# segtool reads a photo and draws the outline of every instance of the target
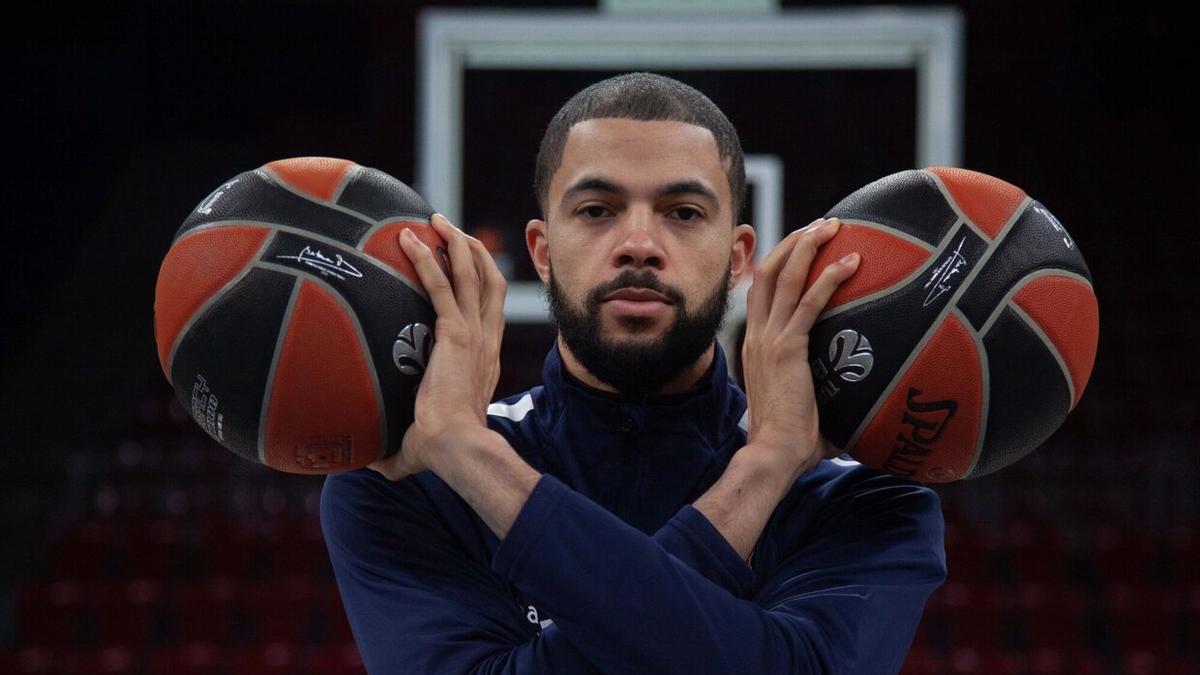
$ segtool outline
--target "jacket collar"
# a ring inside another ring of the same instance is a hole
[[[719,342],[714,341],[715,348],[713,362],[699,386],[690,392],[632,398],[620,394],[598,390],[583,383],[569,373],[564,365],[556,340],[544,361],[542,379],[551,418],[556,420],[561,413],[580,414],[571,408],[581,406],[598,417],[601,423],[617,431],[668,431],[687,424],[700,426],[704,434],[718,443],[730,430],[731,422],[735,427],[744,406],[744,395],[729,376],[726,357]]]

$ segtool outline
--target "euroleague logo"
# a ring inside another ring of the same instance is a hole
[[[846,382],[859,382],[868,376],[873,366],[874,358],[871,346],[866,337],[851,329],[844,329],[836,334],[829,344],[829,360],[833,365],[833,372]]]
[[[398,370],[405,375],[416,376],[422,375],[426,367],[433,345],[433,337],[428,326],[421,323],[414,323],[404,327],[399,333],[392,350],[393,360]]]
[[[834,398],[840,391],[837,380],[849,383],[858,383],[865,379],[871,372],[874,362],[874,353],[867,337],[852,329],[843,329],[834,335],[828,346],[828,363],[820,357],[814,358],[810,364],[814,380],[818,405],[824,405]]]

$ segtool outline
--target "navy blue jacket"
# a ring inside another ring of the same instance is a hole
[[[799,478],[768,521],[747,565],[693,503],[715,482],[746,439],[746,395],[729,379],[720,346],[705,384],[698,392],[633,402],[586,387],[565,372],[556,348],[545,359],[543,385],[489,407],[489,422],[533,468],[544,473],[502,542],[445,482],[429,471],[393,483],[367,469],[327,477],[321,500],[321,522],[341,594],[358,647],[370,673],[866,673],[894,673],[900,670],[928,596],[946,579],[942,517],[936,492],[845,459],[826,460]]]

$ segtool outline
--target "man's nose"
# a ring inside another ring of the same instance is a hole
[[[631,209],[622,223],[621,238],[613,252],[613,264],[618,267],[651,267],[661,270],[665,262],[665,256],[660,241],[660,233],[652,211],[645,209]]]

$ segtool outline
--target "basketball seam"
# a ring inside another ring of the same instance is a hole
[[[239,272],[218,290],[207,298],[185,321],[172,345],[167,358],[166,371],[169,381],[174,385],[172,375],[173,363],[178,348],[186,335],[204,313],[238,283],[247,276],[254,267],[254,263],[270,246],[276,236],[273,232],[264,238],[264,241]]]
[[[360,166],[356,164],[352,164],[346,171],[339,183],[336,187],[329,201],[334,204],[337,204],[343,192],[350,182],[352,178],[358,174]]]
[[[1068,412],[1073,409],[1076,399],[1073,380],[1068,366],[1051,339],[1047,336],[1038,323],[1014,302],[1010,301],[1008,305],[1018,316],[1035,334],[1043,343],[1061,369],[1067,384],[1069,398],[1068,403]]]
[[[296,227],[263,221],[233,220],[226,221],[214,221],[197,227],[187,232],[184,237],[190,236],[194,232],[220,227],[230,227],[244,225],[249,225],[263,227],[276,232],[284,232],[304,237],[308,237],[325,244],[339,248],[346,252],[359,256],[365,255],[363,251],[350,245],[322,235]],[[377,263],[375,267],[385,272],[403,283],[425,300],[429,301],[429,296],[425,291],[387,265]],[[379,259],[367,256],[373,263]],[[261,255],[264,251],[259,251],[257,255]]]
[[[993,239],[982,231],[966,214],[960,207],[957,201],[936,173],[928,169],[923,169],[922,172],[931,177],[945,200],[960,217],[964,221],[983,239],[990,241]],[[1028,203],[1033,200],[1022,189],[1023,199],[1015,208],[1009,219],[997,234],[996,238],[997,242],[1016,218],[1028,208]]]
[[[342,308],[353,325],[373,385],[380,422],[379,457],[387,453],[388,425],[388,417],[377,370],[375,369],[374,356],[357,315],[344,296],[334,287],[317,276],[304,271],[260,260],[254,264],[263,268],[295,275],[315,283],[328,292]]]
[[[922,248],[929,252],[935,251],[935,247],[924,241],[900,230],[878,223],[866,220],[838,218],[841,223],[865,227],[882,231],[886,234],[897,237]]]
[[[1048,267],[1035,270],[1027,274],[1016,282],[1005,294],[1000,300],[995,308],[981,327],[979,331],[980,335],[986,335],[1005,307],[1022,288],[1034,279],[1050,276],[1060,276],[1076,280],[1086,285],[1089,289],[1093,288],[1091,283],[1084,277],[1074,272],[1054,267]]]
[[[981,409],[979,421],[979,430],[974,454],[968,467],[958,479],[968,479],[975,469],[981,454],[986,437],[990,400],[990,369],[987,351],[982,341],[982,335],[975,331],[965,316],[958,308],[954,307],[951,312],[959,321],[966,331],[976,347],[981,368]]]
[[[1019,216],[1032,201],[1028,196],[1016,210],[1014,214],[993,240],[984,239],[989,244],[975,266],[963,280],[938,316],[934,318],[926,332],[910,352],[891,380],[869,410],[846,444],[847,449],[852,448],[857,442],[874,416],[885,403],[917,357],[932,338],[948,313],[952,310],[1007,236]],[[952,241],[958,232],[957,222],[944,236],[943,241],[947,242]],[[949,244],[943,244],[939,249],[947,248]],[[930,258],[937,259],[938,255]]]
[[[273,390],[273,385],[277,372],[278,365],[297,298],[300,292],[303,279],[294,278],[294,285],[286,308],[280,323],[280,328],[263,392],[263,398],[260,409],[257,448],[260,463],[267,465],[266,450],[266,435],[270,397]]]
[[[271,183],[289,192],[306,200],[327,208],[335,210],[351,216],[358,220],[375,225],[376,221],[360,213],[348,208],[329,201],[323,200],[298,190],[294,188],[281,177],[266,167],[261,167],[255,172],[260,172],[268,177]]]
[[[427,225],[431,225],[431,220],[427,217],[408,219],[408,213],[403,216],[393,217],[379,221],[364,233],[355,246],[356,250],[363,251],[367,243],[382,228],[393,224],[405,222],[415,222]]]
[[[931,247],[926,243],[921,241],[921,245],[929,251],[929,256],[923,263],[904,278],[888,286],[877,291],[855,299],[823,312],[817,317],[816,322],[835,316],[885,296],[911,283],[922,276],[934,265],[940,261],[940,257],[951,244],[953,237],[946,236],[938,247]],[[946,233],[953,232],[962,221],[958,221]],[[855,225],[866,221],[853,221]]]
[[[381,219],[374,219],[367,215],[336,203],[336,201],[325,201],[297,190],[285,181],[277,174],[265,167],[261,167],[254,171],[266,173],[270,179],[271,183],[283,188],[295,195],[322,206],[327,207],[346,214],[371,225],[371,229],[395,221],[410,218],[424,223],[429,223],[429,216],[420,212],[410,211],[398,211]],[[340,191],[334,196],[340,199]],[[340,186],[338,190],[344,190],[344,186]],[[359,165],[355,165],[356,168],[364,168]]]

